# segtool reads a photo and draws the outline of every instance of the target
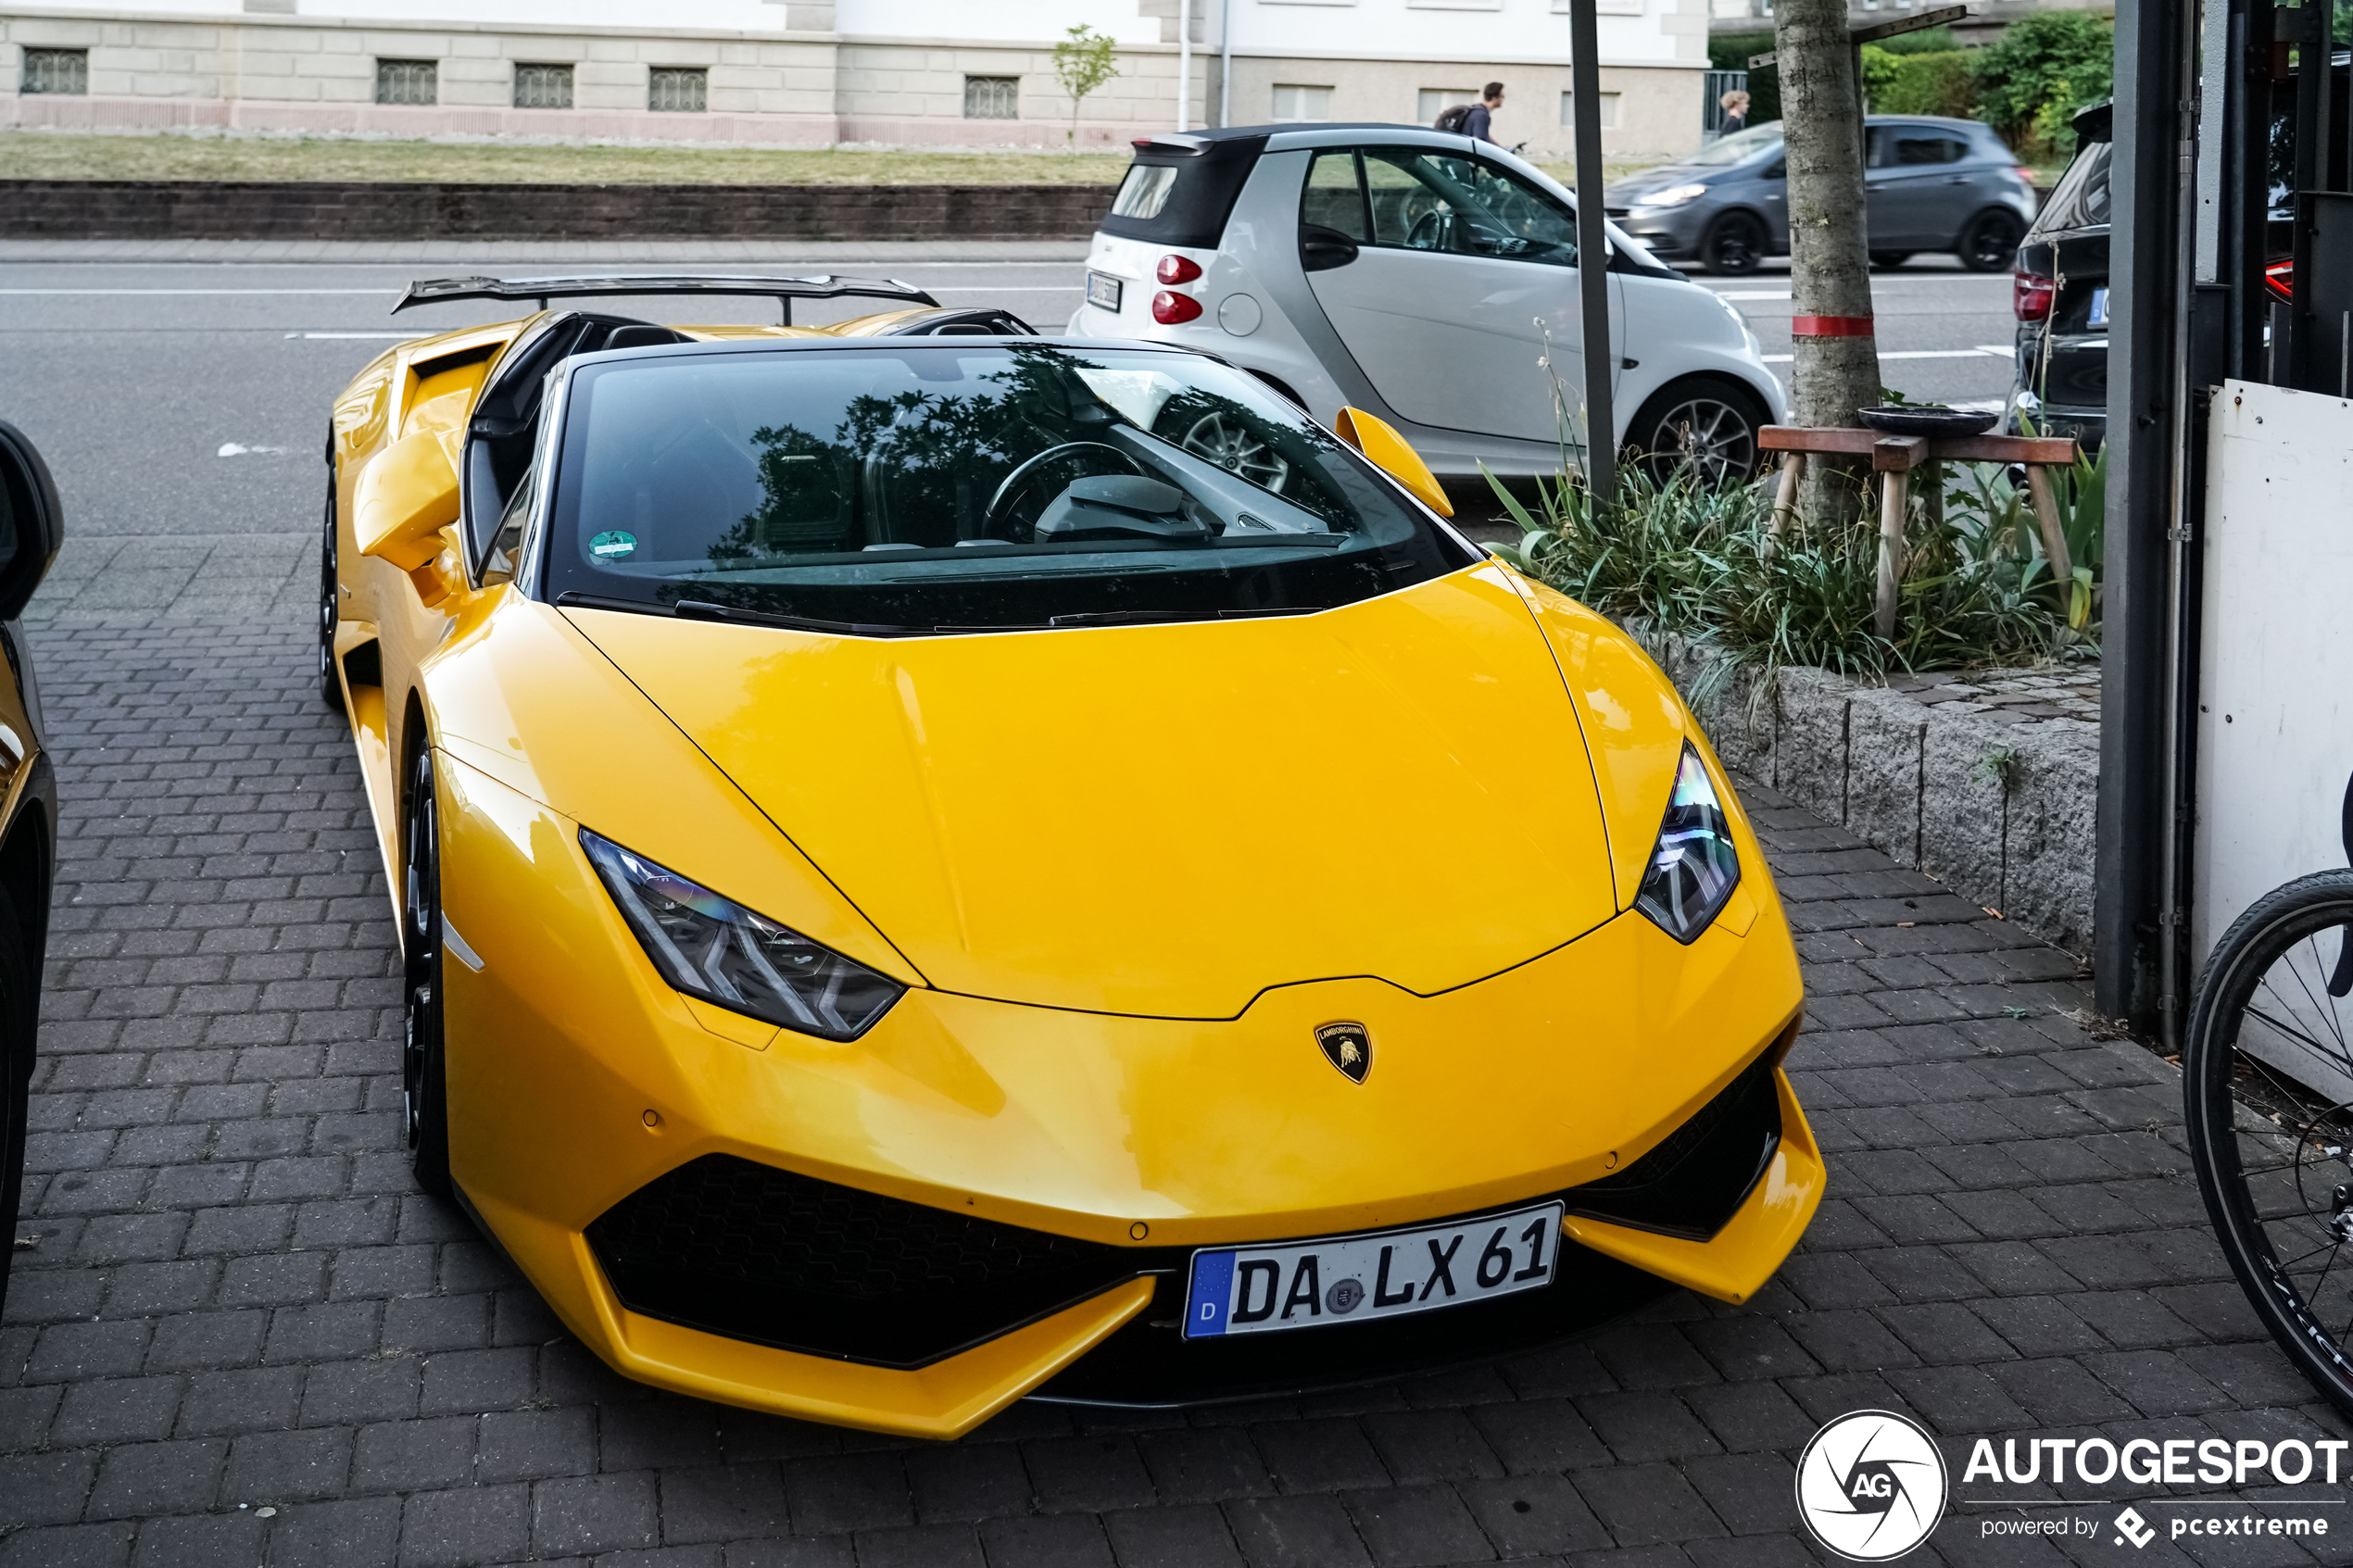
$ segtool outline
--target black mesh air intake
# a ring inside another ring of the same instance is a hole
[[[618,1297],[635,1312],[722,1335],[810,1353],[900,1368],[926,1364],[1165,1262],[1155,1249],[1127,1248],[1065,1238],[873,1194],[716,1153],[699,1158],[637,1190],[591,1223],[586,1236]]]
[[[1628,1169],[1562,1194],[1571,1212],[1690,1239],[1707,1240],[1730,1222],[1763,1173],[1777,1148],[1782,1129],[1772,1060],[1779,1052],[1768,1051],[1715,1098]]]

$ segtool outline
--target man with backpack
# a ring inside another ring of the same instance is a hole
[[[1457,105],[1443,110],[1434,123],[1434,129],[1446,132],[1465,134],[1473,138],[1495,142],[1491,131],[1493,114],[1501,108],[1505,94],[1502,82],[1489,82],[1482,91],[1480,103],[1466,106]]]

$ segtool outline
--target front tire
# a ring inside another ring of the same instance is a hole
[[[1737,211],[1719,218],[1709,230],[1700,249],[1702,262],[1709,271],[1730,276],[1743,275],[1755,271],[1762,260],[1768,242],[1763,223],[1752,214]]]
[[[446,1050],[436,792],[431,746],[422,745],[410,769],[403,824],[404,871],[402,944],[404,963],[403,1098],[407,1137],[415,1180],[423,1190],[444,1199],[453,1196],[448,1160]]]
[[[1889,250],[1876,250],[1869,253],[1869,263],[1874,267],[1890,270],[1900,268],[1909,260],[1913,253],[1909,251]]]
[[[1745,481],[1755,472],[1758,459],[1758,433],[1770,417],[1755,395],[1724,377],[1692,376],[1674,383],[1653,396],[1629,423],[1624,449],[1629,462],[1640,463],[1652,481],[1663,484],[1677,477],[1707,488]]]
[[[335,483],[332,465],[329,472],[322,534],[317,670],[322,703],[339,716],[346,713],[345,693],[336,664],[334,643],[339,621],[339,578]]]
[[[2255,1311],[2290,1360],[2341,1412],[2353,1411],[2353,871],[2336,870],[2301,878],[2270,893],[2236,921],[2213,950],[2194,993],[2183,1060],[2187,1137],[2202,1196],[2223,1251]]]
[[[38,1005],[37,982],[28,960],[23,933],[11,899],[0,892],[0,1211],[13,1227],[20,1203],[28,1124],[29,1085],[34,1064]],[[11,1248],[9,1257],[0,1257],[0,1306],[5,1306]]]
[[[2025,233],[2025,227],[2016,215],[2002,208],[1979,214],[1964,231],[1957,249],[1961,264],[1971,271],[1989,272],[2010,270],[2015,264],[2017,250]]]

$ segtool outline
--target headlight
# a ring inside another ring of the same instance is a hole
[[[1641,198],[1637,205],[1647,207],[1673,207],[1686,204],[1706,194],[1708,187],[1702,183],[1687,183],[1667,188]]]
[[[655,966],[673,987],[716,1005],[794,1030],[835,1040],[855,1039],[887,1010],[905,988],[891,980],[583,828],[582,846]]]
[[[1695,749],[1687,743],[1682,752],[1671,797],[1649,867],[1637,896],[1636,907],[1680,943],[1691,944],[1718,914],[1738,882],[1739,867],[1726,816],[1710,778]]]

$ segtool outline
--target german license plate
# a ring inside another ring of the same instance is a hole
[[[1564,1208],[1555,1202],[1464,1222],[1270,1246],[1202,1249],[1191,1258],[1184,1332],[1188,1338],[1277,1331],[1399,1316],[1543,1287],[1550,1283],[1558,1259]]]
[[[1087,297],[1089,304],[1116,312],[1121,308],[1124,284],[1121,279],[1089,270],[1088,274]]]
[[[2109,325],[2108,304],[2109,290],[2105,286],[2093,290],[2087,320],[2087,325],[2095,327],[2104,327]]]

